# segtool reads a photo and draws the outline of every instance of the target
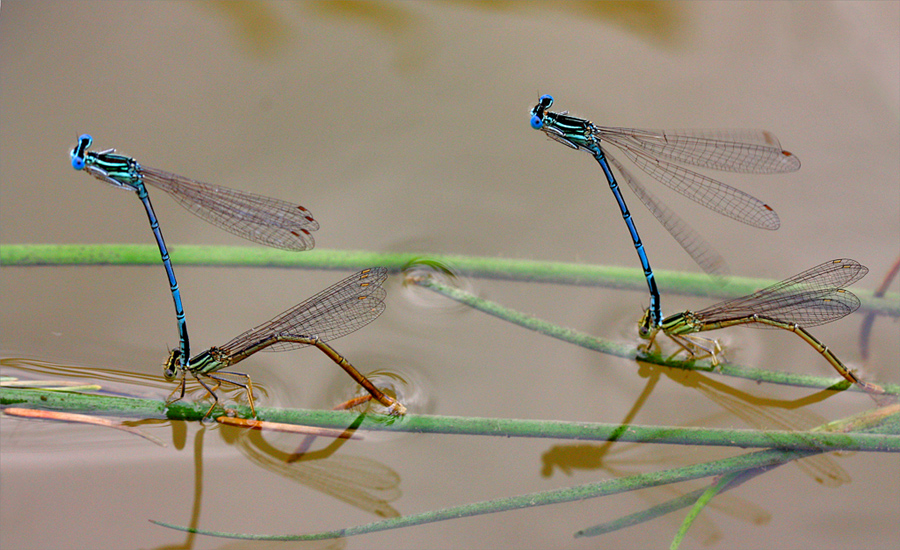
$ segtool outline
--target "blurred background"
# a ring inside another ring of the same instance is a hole
[[[0,14],[0,243],[154,243],[138,198],[71,170],[68,153],[80,133],[93,134],[95,150],[114,148],[150,167],[302,204],[321,222],[317,248],[455,254],[638,267],[637,259],[601,170],[590,156],[566,149],[528,127],[529,112],[541,93],[555,96],[555,107],[604,125],[646,128],[758,128],[772,131],[803,163],[799,173],[765,176],[719,174],[721,179],[771,204],[783,220],[778,232],[759,231],[717,215],[663,188],[635,168],[635,174],[720,250],[734,275],[783,279],[832,258],[853,257],[872,271],[853,288],[875,290],[900,253],[900,5],[896,2],[567,2],[3,2]],[[309,474],[263,467],[227,429],[159,423],[143,427],[170,443],[164,449],[120,432],[2,418],[0,525],[4,549],[160,547],[184,543],[184,535],[149,524],[150,518],[220,530],[295,534],[375,522],[379,513],[341,497],[323,470],[378,472],[393,481],[383,500],[401,515],[709,460],[735,453],[716,449],[630,447],[618,457],[619,470],[546,468],[550,456],[578,454],[545,441],[402,435],[346,444]],[[377,322],[334,345],[363,371],[386,371],[407,381],[412,413],[618,422],[648,383],[636,364],[557,342],[403,285],[396,275],[388,281],[387,311]],[[172,388],[160,376],[166,350],[178,343],[162,267],[92,267],[1,268],[0,358],[5,376],[99,379],[125,393],[163,399]],[[730,492],[723,511],[710,511],[687,545],[728,548],[893,547],[900,510],[896,457],[859,453],[825,460],[838,482],[821,483],[791,464]],[[522,548],[661,547],[670,541],[684,513],[597,539],[573,539],[572,533],[672,497],[661,490],[435,524],[337,541],[330,548]],[[304,270],[176,267],[196,352],[220,344],[325,288],[348,273]],[[647,302],[647,292],[467,279],[467,288],[500,303],[604,338],[637,343],[635,324]],[[266,406],[330,407],[353,386],[343,373],[317,351],[256,355],[241,366],[266,393]],[[752,427],[716,399],[664,375],[634,421],[641,424]],[[783,332],[736,329],[719,333],[737,364],[832,376],[828,363],[800,340]],[[876,320],[868,361],[860,357],[858,314],[812,332],[873,382],[897,382],[900,341],[896,319]],[[248,245],[186,212],[164,193],[149,190],[169,245]],[[627,189],[624,193],[656,270],[700,271]],[[790,426],[801,430],[872,407],[866,397],[846,393],[795,411]],[[753,397],[791,400],[809,393],[713,377]],[[664,312],[704,308],[711,300],[663,295]],[[186,542],[195,548],[246,547],[233,542],[200,537]],[[194,490],[195,457],[205,465],[202,494]],[[289,449],[291,438],[270,438]]]

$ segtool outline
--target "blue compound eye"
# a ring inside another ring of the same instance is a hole
[[[544,94],[546,95],[541,95],[539,99],[541,106],[545,109],[549,108],[552,105],[553,101],[553,97],[548,94]]]
[[[537,129],[541,129],[543,125],[542,118],[535,114],[531,118],[531,119],[530,123],[532,128]],[[73,164],[74,162],[74,157],[73,159]]]
[[[71,162],[74,169],[79,171],[84,169],[85,163],[84,158],[75,156],[75,152],[74,150],[70,153],[71,157]]]

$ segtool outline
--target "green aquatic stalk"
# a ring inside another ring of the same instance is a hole
[[[762,471],[821,451],[788,451],[781,449],[769,449],[749,454],[657,472],[653,472],[577,486],[473,503],[399,517],[348,528],[301,535],[284,535],[233,533],[207,530],[181,526],[151,519],[154,524],[186,532],[219,537],[247,540],[272,540],[287,541],[326,540],[479,515],[582,500],[713,476],[752,471]],[[868,412],[820,427],[829,431],[841,431],[855,429],[880,433],[898,433],[899,412],[897,406]]]
[[[149,520],[154,524],[177,530],[210,536],[247,540],[298,541],[325,540],[364,534],[474,516],[584,500],[717,475],[746,468],[748,464],[755,466],[771,466],[778,463],[779,458],[764,451],[752,459],[741,460],[729,459],[658,472],[647,473],[620,479],[612,479],[590,484],[478,502],[379,521],[359,526],[308,534],[288,535],[233,533],[186,527],[155,520]]]
[[[734,480],[742,474],[742,472],[733,472],[720,477],[717,482],[713,484],[701,493],[692,507],[675,536],[670,546],[670,550],[678,550],[684,537],[697,518],[704,508]]]
[[[769,448],[776,446],[783,449],[825,451],[848,450],[887,452],[900,452],[900,435],[892,434],[884,435],[701,428],[670,426],[647,426],[584,422],[445,416],[408,414],[400,418],[368,413],[359,423],[360,413],[346,411],[257,408],[257,420],[342,429],[357,422],[359,430],[418,433],[559,439],[595,441],[645,442],[686,445]],[[210,407],[204,402],[191,403],[175,402],[167,407],[164,401],[105,395],[86,394],[2,387],[0,391],[0,405],[28,406],[51,410],[131,417],[200,421]],[[250,407],[236,406],[235,411],[249,418]]]
[[[612,521],[578,531],[573,534],[575,538],[598,536],[647,522],[684,508],[694,505],[701,496],[706,492],[708,488],[702,488],[680,496],[647,509],[624,516]]]
[[[781,460],[772,465],[750,467],[746,469],[725,474],[713,486],[697,490],[648,509],[606,523],[583,529],[575,533],[575,537],[595,536],[643,523],[682,508],[693,506],[692,512],[699,509],[697,502],[706,497],[701,506],[707,504],[714,495],[723,493],[737,487],[775,467],[820,453],[816,451],[801,450],[771,449],[763,453],[781,453]],[[868,411],[843,419],[821,425],[812,429],[813,432],[847,432],[896,433],[900,432],[900,405],[895,404],[890,406]],[[677,547],[696,515],[692,513],[686,518],[681,530],[673,541],[673,548]]]
[[[639,269],[610,266],[487,257],[408,252],[402,253],[381,253],[365,251],[316,249],[300,255],[286,251],[257,247],[175,245],[169,251],[172,262],[182,266],[233,267],[268,267],[349,270],[356,271],[374,265],[384,266],[393,272],[398,272],[417,262],[430,261],[446,265],[456,274],[466,277],[614,288],[626,290],[642,290],[646,285],[645,277]],[[0,247],[0,266],[97,265],[158,265],[159,251],[151,245],[117,244],[90,245],[30,244],[7,244]],[[702,273],[691,273],[657,270],[660,290],[669,293],[716,298],[741,297],[778,281],[773,280],[736,277],[713,279]],[[880,298],[873,297],[873,291],[854,290],[862,303],[861,309],[900,318],[900,294],[890,293]]]
[[[711,494],[711,487],[705,487],[688,493],[641,511],[633,513],[605,523],[579,530],[574,534],[575,538],[598,536],[647,522],[684,508],[694,507],[703,496]],[[818,453],[814,451],[781,450],[781,462],[769,466],[744,470],[723,475],[722,480],[727,479],[727,483],[721,484],[717,483],[714,492],[720,494],[735,488],[764,472],[793,460],[798,460]],[[696,517],[695,513],[690,519],[691,523]],[[703,505],[710,503],[708,498]]]

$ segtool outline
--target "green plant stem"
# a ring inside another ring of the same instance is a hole
[[[580,530],[573,535],[577,538],[597,536],[630,527],[647,522],[681,509],[694,506],[698,500],[710,491],[710,486],[693,491],[647,509],[624,516],[612,521]],[[752,468],[745,470],[726,474],[720,478],[728,480],[716,490],[718,494],[726,492],[739,486],[753,478],[780,465],[785,464],[793,460],[798,460],[818,453],[806,451],[797,451],[783,450],[781,456],[782,462],[760,468]]]
[[[822,451],[786,451],[779,448],[761,451],[715,461],[657,472],[653,472],[578,486],[467,504],[375,522],[361,526],[302,535],[281,535],[234,533],[198,529],[152,520],[154,524],[182,531],[211,536],[249,540],[275,540],[288,541],[332,539],[479,515],[582,500],[707,477],[753,470],[764,470]],[[897,432],[898,407],[893,406],[890,413],[874,411],[831,423],[821,428],[840,431],[855,429],[878,432]]]
[[[730,459],[659,472],[655,472],[562,489],[533,493],[457,506],[375,522],[359,526],[317,533],[294,535],[276,535],[222,532],[181,526],[151,519],[154,524],[177,530],[210,536],[248,540],[304,541],[333,539],[474,516],[596,498],[635,490],[706,477],[743,469],[746,462],[761,466],[777,464],[777,457],[768,455],[763,450],[752,459],[739,461]]]
[[[375,522],[355,527],[302,535],[278,535],[233,533],[193,528],[152,520],[154,524],[182,531],[210,536],[248,540],[268,540],[291,541],[325,540],[425,524],[452,519],[583,500],[738,471],[751,467],[769,467],[779,464],[783,458],[778,452],[762,451],[748,455],[659,472],[654,472],[562,489],[533,493],[457,506]]]
[[[679,509],[695,505],[702,497],[725,492],[735,488],[775,467],[819,453],[815,451],[801,450],[772,449],[764,452],[781,453],[780,462],[765,466],[755,466],[725,474],[716,484],[715,488],[703,488],[645,510],[628,515],[606,523],[583,529],[575,533],[575,537],[595,536],[643,523]],[[890,406],[866,412],[815,427],[810,431],[817,432],[840,432],[845,433],[859,431],[877,433],[889,433],[900,430],[900,418],[898,414],[900,405],[895,404]],[[675,540],[680,543],[680,537]]]
[[[317,249],[299,254],[293,252],[256,247],[174,245],[169,248],[172,262],[179,266],[264,267],[358,270],[376,265],[398,272],[415,262],[426,260],[447,265],[453,273],[469,277],[604,287],[643,291],[647,283],[639,269],[620,267],[486,257],[423,253],[382,253],[359,251]],[[153,245],[115,244],[95,245],[7,244],[0,247],[0,266],[87,265],[157,265],[159,261],[158,249]],[[687,273],[661,270],[656,272],[660,290],[669,293],[717,298],[732,298],[748,294],[777,281],[737,277],[715,280],[702,273]],[[853,289],[862,301],[861,309],[900,318],[900,295],[891,292],[880,298],[873,297],[873,291]]]
[[[850,450],[900,452],[900,433],[885,435],[743,430],[657,426],[646,426],[560,421],[421,415],[409,414],[401,418],[367,414],[358,427],[363,430],[441,434],[566,439],[598,441],[649,442],[670,444],[765,448],[778,447],[783,449],[821,451]],[[38,408],[71,412],[85,412],[110,416],[164,417],[175,420],[201,420],[209,407],[205,402],[191,403],[180,401],[167,406],[161,401],[114,396],[0,387],[0,405],[32,406]],[[343,429],[359,420],[359,413],[343,411],[257,408],[257,419],[311,426]],[[249,414],[249,407],[235,407],[243,415]]]
[[[577,531],[574,535],[575,538],[598,536],[644,523],[684,508],[694,505],[698,499],[706,492],[708,488],[701,488],[647,509],[624,516],[612,521]]]
[[[685,518],[681,526],[675,536],[670,546],[670,550],[678,550],[684,537],[699,515],[706,506],[735,479],[740,476],[743,472],[733,472],[719,477],[717,481],[702,492]]]

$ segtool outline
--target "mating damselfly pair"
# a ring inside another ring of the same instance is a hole
[[[116,154],[114,149],[91,151],[92,137],[84,133],[70,153],[72,168],[84,171],[117,188],[135,192],[144,206],[164,265],[175,307],[180,348],[172,350],[164,366],[165,378],[172,380],[181,374],[180,384],[171,394],[169,400],[181,389],[176,401],[185,395],[187,373],[192,374],[214,400],[206,416],[212,412],[219,399],[215,392],[223,382],[246,388],[251,411],[255,414],[251,380],[246,373],[227,373],[246,381],[240,383],[226,376],[225,369],[260,351],[281,351],[314,345],[340,366],[392,414],[405,414],[405,407],[379,389],[326,342],[354,332],[376,319],[384,309],[385,292],[382,286],[387,277],[386,268],[373,268],[360,271],[265,323],[238,336],[222,346],[210,348],[192,358],[186,320],[180,291],[166,245],[145,184],[164,190],[191,212],[217,226],[249,240],[272,247],[297,251],[309,250],[315,245],[312,233],[320,227],[307,208],[281,200],[205,183],[139,164],[132,158]]]
[[[681,165],[736,172],[767,174],[797,171],[800,166],[799,158],[784,149],[772,133],[756,130],[693,130],[667,131],[601,126],[563,112],[552,112],[553,96],[543,94],[531,111],[530,125],[552,139],[575,150],[583,150],[592,155],[601,167],[629,231],[649,288],[650,304],[639,324],[639,333],[651,346],[660,331],[674,340],[682,350],[695,357],[710,357],[715,364],[722,349],[714,339],[703,346],[692,333],[739,325],[787,330],[795,333],[821,353],[841,376],[870,393],[884,392],[880,386],[863,381],[804,328],[824,324],[841,318],[859,307],[859,299],[844,288],[865,275],[868,269],[853,260],[844,259],[828,262],[745,297],[726,301],[696,312],[687,311],[663,319],[657,283],[644,247],[613,172],[613,167],[643,203],[683,248],[707,272],[715,275],[723,272],[724,260],[699,234],[651,193],[602,147],[604,141],[614,145],[631,161],[650,176],[684,196],[714,211],[753,227],[774,230],[780,226],[779,218],[772,207],[751,195]]]
[[[838,260],[818,266],[793,278],[740,299],[726,301],[706,309],[663,318],[658,287],[647,254],[613,172],[613,167],[640,199],[683,248],[707,273],[723,273],[725,261],[686,223],[639,183],[602,145],[603,140],[617,146],[626,157],[652,177],[685,196],[714,211],[755,227],[774,230],[781,224],[773,208],[751,195],[680,165],[748,173],[782,173],[800,169],[797,157],[784,149],[770,132],[750,130],[731,131],[693,130],[675,132],[599,126],[568,114],[550,111],[554,98],[543,94],[531,112],[531,126],[568,147],[590,153],[601,166],[628,229],[644,273],[650,295],[650,305],[640,323],[640,334],[652,345],[658,332],[664,332],[692,356],[707,355],[716,363],[722,348],[713,340],[705,347],[693,333],[740,324],[793,331],[820,352],[842,376],[869,392],[881,392],[881,387],[861,380],[803,327],[834,321],[859,307],[858,299],[843,288],[863,276],[867,270],[852,260]],[[402,414],[406,408],[379,390],[325,342],[367,325],[383,311],[384,268],[366,269],[225,344],[192,357],[183,306],[174,270],[144,183],[163,189],[190,211],[220,227],[260,244],[292,250],[308,250],[315,244],[311,234],[319,226],[307,209],[287,202],[204,183],[138,164],[134,159],[115,154],[115,150],[89,151],[93,138],[83,134],[71,154],[72,166],[116,187],[136,192],[144,205],[165,266],[175,306],[180,345],[166,361],[165,376],[173,380],[181,372],[180,399],[185,394],[185,377],[189,371],[215,400],[221,382],[245,387],[254,414],[252,383],[245,373],[230,373],[244,383],[224,375],[224,369],[259,351],[316,346],[343,368],[391,413]]]

